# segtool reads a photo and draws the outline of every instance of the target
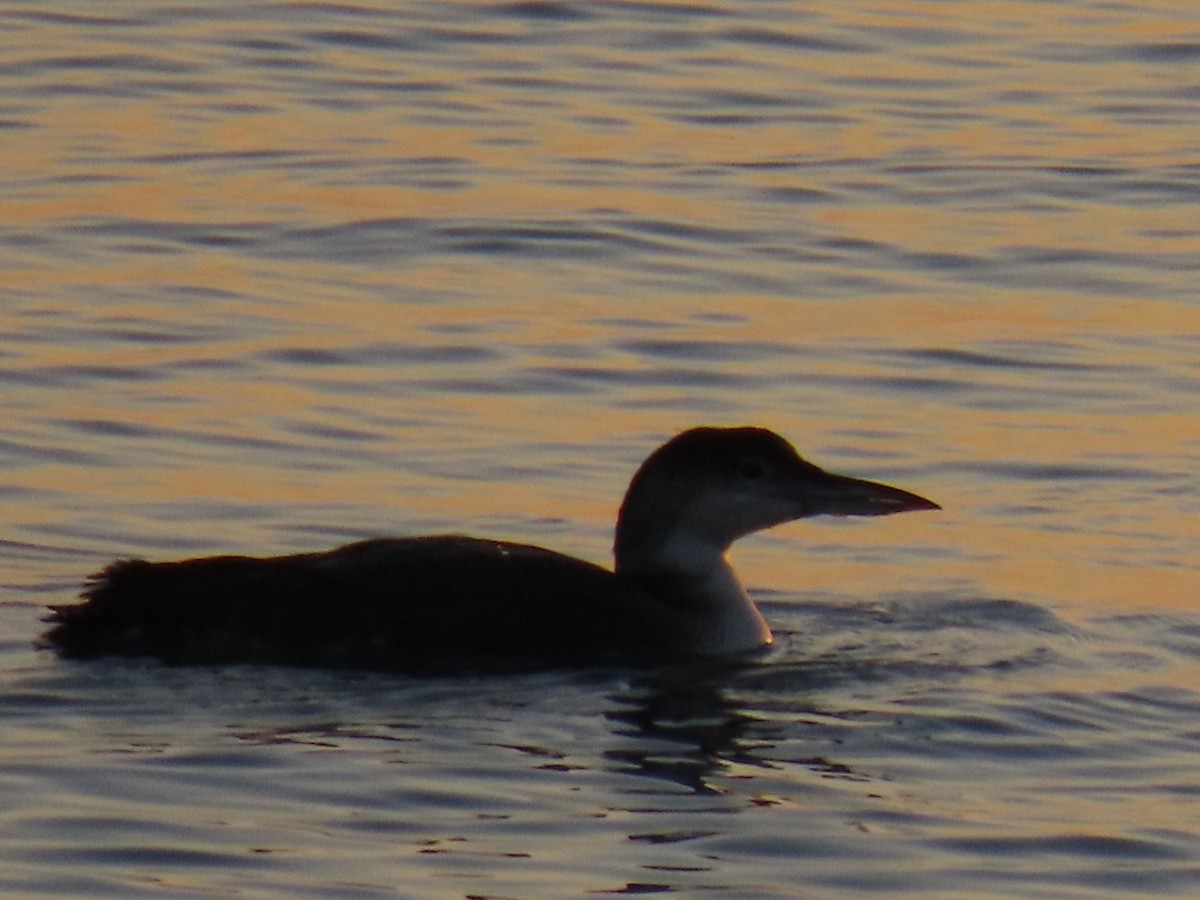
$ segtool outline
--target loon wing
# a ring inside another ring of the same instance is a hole
[[[89,580],[83,603],[55,608],[48,621],[55,624],[45,639],[67,656],[148,656],[174,663],[250,662],[417,671],[593,664],[630,660],[647,654],[669,656],[672,608],[602,567],[530,545],[455,536],[365,540],[326,552],[264,558],[225,556],[160,563],[126,559],[112,564]]]

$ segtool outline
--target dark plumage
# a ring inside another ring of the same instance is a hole
[[[82,604],[55,608],[47,640],[67,657],[150,656],[172,663],[253,662],[311,666],[432,671],[614,662],[650,648],[665,635],[654,599],[600,566],[527,545],[454,536],[367,540],[325,552],[270,558],[216,557],[161,563],[125,559],[111,564],[88,582]],[[539,574],[553,571],[553,584]]]

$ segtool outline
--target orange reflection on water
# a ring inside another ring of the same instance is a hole
[[[590,222],[592,209],[616,210],[625,219],[777,234],[769,253],[694,262],[718,284],[709,291],[680,289],[660,272],[626,273],[622,263],[464,253],[341,259],[179,242],[164,249],[148,235],[73,244],[63,253],[14,250],[0,280],[48,298],[90,339],[25,343],[20,363],[30,370],[110,365],[152,371],[184,356],[194,369],[151,383],[65,396],[42,390],[35,405],[47,420],[105,417],[183,435],[208,429],[231,440],[267,439],[297,422],[344,424],[324,407],[343,405],[387,426],[405,416],[443,426],[393,431],[397,472],[364,466],[307,478],[228,448],[171,468],[95,479],[61,466],[42,470],[61,490],[112,498],[230,497],[271,503],[388,505],[417,520],[488,522],[513,516],[584,523],[589,533],[606,532],[636,460],[601,460],[579,479],[458,479],[407,471],[404,451],[454,439],[480,449],[566,440],[582,447],[621,445],[620,435],[665,437],[700,420],[770,424],[814,453],[867,430],[884,437],[853,440],[928,473],[933,483],[912,485],[947,504],[946,516],[883,522],[851,532],[855,542],[956,548],[914,570],[746,548],[765,563],[746,579],[783,588],[973,580],[1000,592],[1128,603],[1150,581],[1163,603],[1186,603],[1190,571],[1156,564],[1151,548],[1089,524],[1119,520],[1139,497],[1067,483],[1069,503],[1041,481],[937,474],[936,463],[1055,465],[1148,455],[1147,467],[1180,468],[1198,431],[1195,419],[1106,405],[1005,410],[873,383],[907,371],[862,349],[939,349],[1056,342],[1101,367],[1128,365],[1133,378],[1163,366],[1152,344],[1114,348],[1089,336],[1194,335],[1194,306],[1157,297],[1187,297],[1189,268],[1117,273],[1142,286],[1110,303],[1045,284],[947,275],[904,254],[955,254],[1001,270],[1017,249],[1103,253],[1195,255],[1200,249],[1190,204],[1060,202],[1049,210],[970,197],[976,173],[1002,198],[1012,176],[1101,161],[1155,172],[1195,156],[1191,121],[1144,123],[1103,112],[1105,92],[1174,87],[1175,72],[1118,59],[1091,66],[1027,52],[994,64],[1021,21],[1066,43],[1113,14],[1100,8],[1081,18],[1043,3],[897,3],[873,9],[831,4],[820,11],[832,33],[869,32],[896,52],[797,53],[790,47],[759,46],[735,69],[745,80],[717,83],[705,65],[678,68],[646,89],[619,65],[610,70],[628,89],[576,91],[529,86],[398,57],[393,63],[414,82],[438,83],[459,118],[403,95],[346,105],[300,102],[285,83],[222,78],[212,92],[79,98],[65,91],[0,142],[0,166],[20,189],[0,194],[0,213],[9,227],[55,236],[60,222],[109,217],[151,223],[317,227],[396,217],[455,222]],[[396,363],[397,370],[330,366],[313,375],[269,363],[283,349],[334,350],[405,341],[424,347],[457,343],[496,350],[495,372]],[[559,394],[534,388],[476,392],[451,381],[538,375],[571,366],[625,379],[629,387]],[[727,341],[792,347],[786,358],[673,362],[630,347],[650,334],[698,347]],[[106,328],[123,321],[243,323],[187,347],[103,340]],[[950,384],[976,377],[1036,394],[1028,373],[925,366],[917,376]],[[973,41],[905,50],[916,29],[946,27],[969,12]],[[1193,521],[1152,498],[1141,506],[1155,522],[1122,525],[1187,538]],[[887,286],[814,297],[802,277],[877,276]],[[333,388],[396,378],[395,397],[338,395]],[[1169,16],[1135,27],[1143,37],[1168,41],[1189,33]],[[769,388],[737,390],[720,381],[743,370],[777,377]],[[824,247],[840,240],[879,245],[879,255],[831,256]],[[758,202],[774,188],[811,191],[820,203]],[[740,290],[729,269],[783,285],[775,290]],[[822,540],[819,522],[781,529],[784,539]],[[221,299],[167,300],[172,287],[218,291]],[[1090,115],[1060,115],[1073,91],[1087,95]],[[47,23],[43,52],[77,52]],[[97,87],[112,72],[73,71],[75,88]],[[795,96],[813,99],[803,118],[774,112]],[[567,82],[596,76],[566,61],[553,71]],[[740,110],[736,91],[782,101]],[[108,42],[96,47],[118,59],[141,48]],[[249,362],[251,375],[221,374],[221,362]],[[1013,491],[1029,513],[995,511]],[[931,97],[974,114],[940,117]],[[704,116],[725,111],[745,118],[721,128]],[[420,160],[444,163],[437,176],[420,177]],[[354,53],[328,57],[353,69]],[[688,367],[711,378],[688,384]],[[932,203],[939,191],[964,199]]]

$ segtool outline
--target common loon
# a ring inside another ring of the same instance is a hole
[[[133,559],[116,561],[89,579],[79,604],[52,607],[45,642],[67,657],[131,656],[185,665],[240,662],[421,672],[440,672],[618,664],[653,664],[685,658],[740,656],[771,644],[771,630],[727,563],[726,550],[740,537],[790,520],[822,514],[865,516],[940,508],[935,502],[894,487],[830,473],[802,459],[787,441],[767,429],[702,427],[682,432],[652,453],[634,475],[617,517],[614,571],[539,547],[452,535],[364,540],[329,551],[263,558],[220,556],[157,563]]]

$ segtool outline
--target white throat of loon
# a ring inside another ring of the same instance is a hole
[[[614,551],[616,575],[647,585],[657,597],[694,615],[700,632],[692,637],[702,652],[716,654],[739,653],[771,644],[771,630],[739,582],[726,557],[732,542],[750,533],[796,519],[824,514],[839,516],[868,516],[941,508],[930,500],[891,486],[830,473],[801,458],[786,440],[762,428],[696,428],[680,434],[653,453],[634,476],[619,513]]]

